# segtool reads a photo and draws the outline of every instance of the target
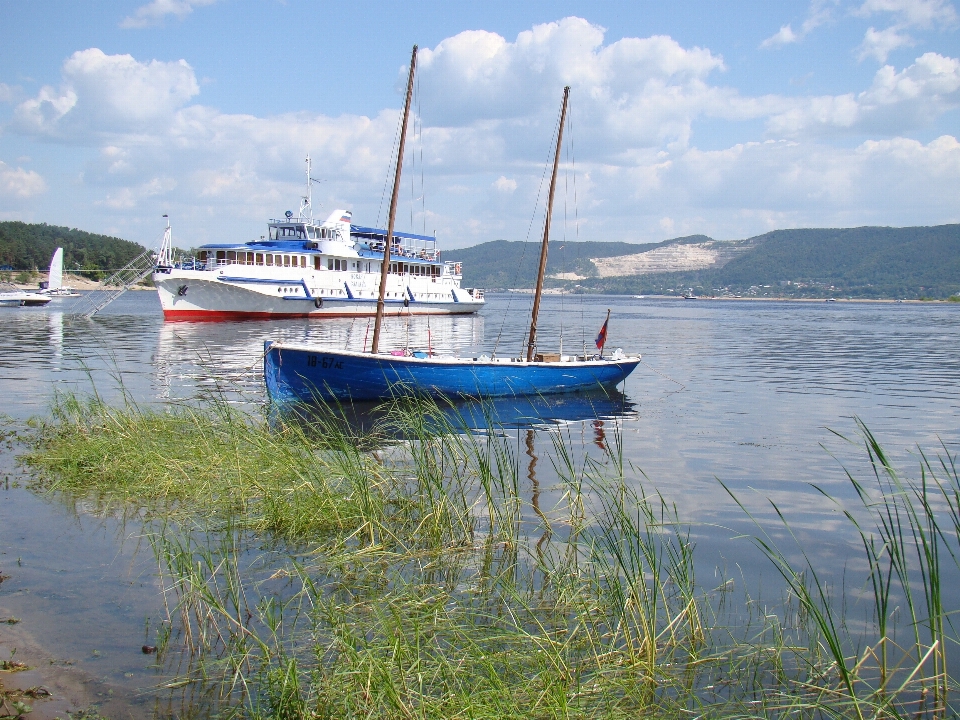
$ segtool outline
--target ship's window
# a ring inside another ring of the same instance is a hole
[[[300,256],[300,266],[301,268],[305,268],[307,267],[306,256]]]
[[[285,267],[289,267],[290,265],[290,259],[289,255],[284,255],[282,256],[283,260],[283,266]]]
[[[207,251],[203,250],[198,253],[198,258],[201,262],[205,262],[207,259],[208,254]]]
[[[236,253],[233,251],[228,251],[227,254],[226,258],[228,262],[228,263],[232,263],[236,261]]]
[[[333,259],[329,258],[328,257],[327,264],[327,269],[329,270],[333,270]]]
[[[273,266],[273,255],[268,253],[265,257],[267,266]]]
[[[255,258],[255,264],[259,266],[265,265],[264,264],[264,255],[261,253],[256,253]]]
[[[270,227],[269,230],[269,239],[272,240],[276,240],[278,235],[276,227]]]
[[[320,256],[314,256],[314,269],[316,270],[320,270],[322,269],[321,260]]]

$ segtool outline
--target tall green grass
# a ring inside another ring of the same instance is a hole
[[[86,498],[144,517],[161,573],[168,616],[160,631],[162,655],[181,658],[182,682],[201,681],[218,692],[220,712],[255,718],[602,717],[945,717],[956,713],[947,661],[958,636],[950,622],[958,594],[945,585],[960,572],[960,476],[946,446],[936,458],[921,455],[918,481],[896,473],[876,438],[862,425],[858,438],[873,471],[870,483],[848,474],[858,506],[831,499],[857,534],[867,563],[862,592],[870,601],[871,620],[856,625],[800,542],[782,549],[776,537],[793,538],[788,520],[774,504],[780,529],[757,520],[751,539],[782,578],[779,608],[750,604],[751,615],[733,611],[726,582],[716,589],[696,580],[694,542],[675,508],[623,459],[622,439],[615,429],[599,455],[580,454],[568,429],[554,428],[549,456],[557,480],[552,508],[533,504],[522,492],[523,466],[534,450],[495,425],[477,432],[430,401],[404,397],[383,408],[376,425],[355,432],[342,408],[326,408],[309,419],[262,421],[223,404],[154,410],[62,397],[26,459],[37,474],[37,489]]]

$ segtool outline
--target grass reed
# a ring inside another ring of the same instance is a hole
[[[827,495],[857,534],[868,567],[862,586],[873,610],[867,626],[852,631],[834,592],[790,529],[788,518],[771,503],[792,548],[780,548],[775,530],[756,519],[752,541],[781,577],[783,603],[752,618],[725,612],[726,594],[696,581],[694,544],[676,509],[624,461],[621,435],[611,432],[599,456],[579,455],[567,428],[551,430],[557,504],[545,510],[521,495],[521,445],[491,419],[488,429],[470,430],[449,409],[419,398],[399,398],[382,409],[375,425],[355,433],[343,408],[328,408],[298,421],[252,418],[223,403],[150,410],[64,395],[37,430],[35,447],[24,459],[37,472],[37,489],[92,499],[102,508],[137,513],[144,519],[164,582],[168,619],[158,630],[162,655],[175,650],[190,657],[182,678],[217,688],[219,713],[255,718],[463,718],[772,717],[943,718],[957,714],[947,660],[957,640],[947,579],[960,571],[960,475],[946,446],[936,458],[921,454],[919,481],[907,480],[893,468],[877,439],[862,424],[854,441],[862,444],[874,476],[869,484],[846,472],[859,505],[849,507]]]

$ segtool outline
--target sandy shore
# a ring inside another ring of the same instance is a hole
[[[64,285],[79,291],[90,291],[103,289],[105,286],[100,282],[78,275],[65,273],[63,280]],[[47,281],[48,277],[48,273],[40,273],[36,280],[26,284],[18,283],[12,281],[7,284],[12,285],[21,290],[34,291],[38,289],[40,281]],[[130,288],[132,290],[154,290],[155,288],[147,286],[138,285]]]

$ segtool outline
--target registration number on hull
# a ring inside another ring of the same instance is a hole
[[[313,355],[307,355],[307,365],[310,367],[320,367],[324,369],[343,369],[343,361],[332,357],[319,356]]]

